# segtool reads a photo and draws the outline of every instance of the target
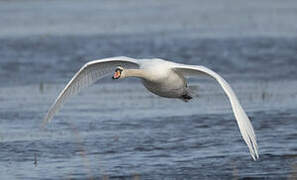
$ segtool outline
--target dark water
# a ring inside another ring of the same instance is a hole
[[[219,30],[219,36],[207,37],[187,34],[192,30],[177,30],[168,25],[175,32],[162,33],[127,33],[73,34],[69,33],[40,35],[36,33],[14,36],[1,30],[0,45],[0,174],[1,179],[254,179],[297,179],[297,112],[297,38],[284,36],[272,37],[259,36],[239,37],[227,37]],[[90,60],[120,55],[130,56],[136,58],[159,57],[183,63],[204,65],[220,73],[233,87],[254,126],[258,141],[260,157],[259,161],[252,161],[247,148],[242,139],[228,101],[221,89],[214,81],[204,78],[191,82],[195,85],[199,85],[199,98],[189,103],[176,100],[160,98],[147,92],[137,80],[111,81],[110,77],[106,78],[69,100],[61,111],[45,129],[40,129],[42,119],[49,107],[65,84],[82,65]],[[10,15],[12,7],[8,3],[1,2],[9,7],[10,11],[0,13]],[[23,9],[24,14],[31,12],[29,7]],[[107,7],[121,8],[112,3]],[[162,21],[157,28],[163,30]],[[26,30],[31,26],[20,25]],[[35,5],[30,8],[39,8],[40,4]],[[41,27],[34,30],[39,31],[45,30]],[[166,6],[161,3],[158,7]]]

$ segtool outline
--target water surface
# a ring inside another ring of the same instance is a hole
[[[297,146],[296,142],[297,116],[296,110],[297,104],[297,43],[296,28],[292,20],[296,13],[294,0],[281,4],[276,1],[268,4],[264,1],[245,6],[242,2],[228,7],[229,0],[224,3],[202,3],[198,5],[191,1],[181,5],[178,1],[137,3],[128,0],[124,7],[114,1],[94,2],[83,3],[76,1],[72,4],[54,1],[29,2],[25,4],[21,1],[1,1],[0,12],[0,101],[0,174],[3,179],[170,179],[246,179],[250,178],[285,179],[297,179]],[[44,116],[51,104],[68,81],[83,64],[91,60],[120,55],[141,58],[159,57],[182,63],[204,65],[218,72],[230,83],[251,120],[254,126],[258,141],[260,157],[259,161],[252,161],[247,148],[242,139],[229,103],[221,88],[216,82],[205,77],[196,80],[190,79],[191,84],[198,86],[198,97],[187,104],[179,100],[160,98],[150,93],[135,79],[113,82],[109,76],[69,100],[48,126],[44,129],[40,128]],[[230,21],[223,28],[221,19]],[[176,13],[180,13],[176,21],[171,21]],[[194,18],[191,13],[198,13],[198,20]],[[252,16],[241,21],[246,14]],[[175,11],[169,9],[174,7],[180,7]]]

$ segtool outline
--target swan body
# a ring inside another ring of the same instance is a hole
[[[185,78],[180,74],[174,71],[171,67],[173,67],[170,62],[159,59],[154,59],[154,61],[148,60],[143,60],[143,64],[140,67],[140,71],[142,71],[143,75],[137,77],[141,78],[143,85],[151,92],[159,96],[169,98],[182,98],[182,96],[187,94],[187,84]],[[129,73],[129,70],[125,70],[128,71]],[[152,62],[154,63],[149,63]]]
[[[193,98],[187,85],[186,77],[193,77],[201,75],[206,75],[216,80],[222,87],[229,99],[242,136],[248,147],[251,155],[254,160],[259,159],[256,137],[251,122],[241,106],[237,97],[229,84],[219,75],[213,71],[203,66],[181,64],[161,59],[143,59],[139,60],[127,57],[114,57],[112,58],[108,58],[92,61],[84,65],[73,77],[63,90],[50,108],[44,119],[44,124],[51,120],[61,107],[67,98],[77,93],[82,89],[92,84],[98,80],[110,74],[115,71],[113,79],[122,79],[132,77],[140,78],[144,86],[151,92],[159,96],[169,98],[175,98],[180,99],[186,102]]]

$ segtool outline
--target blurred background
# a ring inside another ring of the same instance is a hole
[[[196,0],[151,0],[147,1],[127,0],[71,0],[1,0],[0,5],[0,173],[2,179],[225,179],[268,178],[297,179],[297,115],[296,111],[297,99],[297,1],[293,0],[280,1],[276,0],[245,1],[239,0],[208,1]],[[252,161],[247,148],[241,137],[228,100],[216,82],[207,78],[190,81],[194,85],[198,85],[199,98],[189,103],[171,99],[160,98],[146,91],[137,80],[112,81],[109,76],[68,101],[61,111],[45,129],[40,129],[43,117],[59,93],[74,74],[88,61],[113,56],[128,56],[134,58],[150,58],[157,57],[183,63],[207,66],[222,75],[232,86],[253,124],[257,136],[260,154],[260,158],[257,162]]]

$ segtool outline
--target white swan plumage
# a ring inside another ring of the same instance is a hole
[[[231,87],[222,77],[215,72],[203,66],[181,64],[161,59],[143,59],[139,60],[127,57],[114,57],[91,61],[86,64],[76,73],[59,95],[44,118],[44,124],[50,121],[59,110],[67,98],[77,93],[82,89],[94,83],[98,80],[116,71],[112,79],[120,79],[130,77],[136,77],[141,79],[144,86],[153,93],[162,97],[173,98],[177,98],[186,102],[193,98],[192,97],[189,88],[188,89],[186,78],[191,76],[194,77],[203,74],[209,76],[217,81],[221,86],[229,99],[242,136],[248,147],[251,155],[254,160],[259,158],[256,138],[253,127],[248,117],[240,104],[238,99]]]

